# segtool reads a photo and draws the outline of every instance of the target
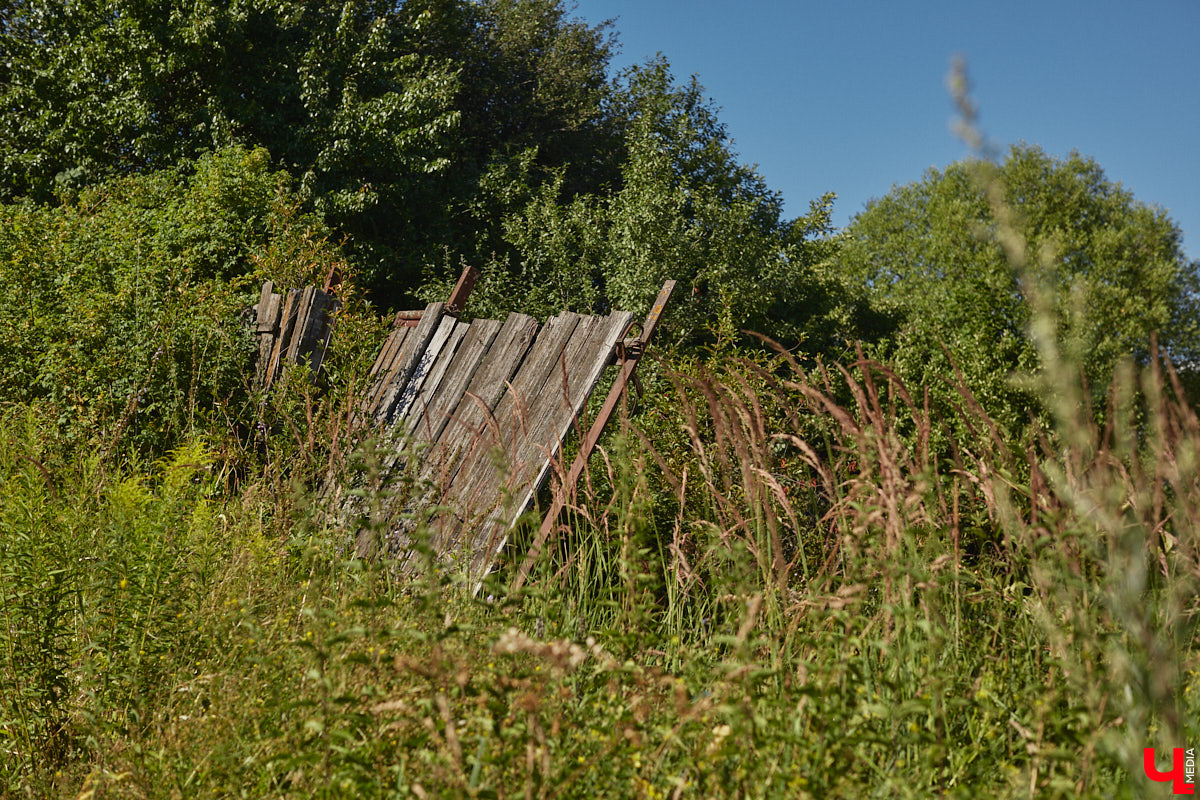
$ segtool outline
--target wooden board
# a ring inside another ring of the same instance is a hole
[[[479,326],[478,338],[491,342],[485,350],[477,344],[466,350],[466,355],[453,372],[452,377],[434,397],[435,407],[448,409],[438,437],[423,454],[418,470],[419,484],[446,487],[457,470],[462,451],[470,444],[474,431],[490,413],[508,380],[519,366],[537,330],[537,321],[527,315],[511,314],[503,325],[491,321]],[[435,488],[406,500],[394,498],[385,501],[384,516],[396,520],[391,529],[390,549],[395,556],[407,548],[414,523],[421,508],[439,504],[444,498],[444,489]],[[356,549],[360,556],[370,551],[374,543],[367,541],[361,535],[357,538]],[[471,353],[477,353],[481,360],[475,365],[470,363]],[[404,467],[398,459],[390,467]],[[489,330],[492,326],[500,326],[494,333]]]
[[[613,356],[616,345],[632,320],[632,313],[616,312],[605,318],[592,318],[586,329],[581,325],[559,362],[559,369],[551,374],[531,411],[531,425],[516,450],[505,486],[505,494],[514,500],[505,508],[496,508],[473,533],[471,575],[476,580],[480,580],[503,549],[509,531],[530,508],[548,476],[554,460],[559,454],[563,442]]]
[[[384,379],[381,396],[372,412],[372,423],[377,426],[386,426],[391,423],[396,406],[421,357],[440,324],[444,311],[444,303],[431,303],[426,309],[419,323],[405,338],[402,348],[394,359]]]
[[[475,276],[465,270],[450,304],[432,303],[422,312],[399,312],[371,368],[361,398],[356,399],[350,425],[360,434],[374,435],[387,444],[380,465],[385,492],[371,507],[383,510],[378,524],[357,533],[357,552],[372,557],[382,545],[401,558],[414,551],[412,537],[417,520],[432,515],[428,541],[438,558],[463,566],[476,585],[493,565],[518,519],[532,507],[583,408],[608,365],[632,318],[624,311],[600,317],[563,312],[541,326],[531,317],[511,313],[506,320],[459,321],[456,317]],[[257,302],[258,380],[267,388],[291,366],[307,363],[316,377],[328,348],[338,301],[332,293],[311,287],[280,292],[267,281]],[[330,473],[320,497],[334,509],[340,523],[357,526],[363,503]],[[611,392],[576,461],[585,459],[615,401]],[[674,284],[667,282],[643,335],[647,340]],[[616,385],[623,387],[637,361],[636,353],[625,361]],[[535,552],[544,540],[549,516],[533,545]],[[570,483],[583,467],[572,465]]]
[[[550,319],[539,334],[494,411],[476,431],[451,484],[446,489],[444,502],[454,513],[443,516],[433,542],[435,549],[465,564],[473,560],[473,543],[469,536],[464,540],[463,533],[472,531],[504,501],[505,476],[517,467],[513,460],[533,421],[530,412],[581,319],[580,315],[567,312]]]
[[[446,422],[446,409],[434,405],[445,384],[454,381],[460,381],[463,390],[466,384],[459,377],[465,370],[468,381],[500,327],[500,322],[481,320],[474,323],[458,322],[438,359],[403,419],[403,424],[406,431],[419,442],[428,443],[434,442]]]
[[[402,422],[418,398],[427,381],[432,375],[444,349],[451,343],[453,331],[459,326],[457,320],[446,315],[440,321],[428,344],[418,358],[412,373],[403,390],[396,400],[391,419],[397,422]]]
[[[369,382],[367,391],[359,408],[360,415],[368,419],[374,416],[374,412],[382,398],[387,386],[387,380],[395,360],[402,348],[406,338],[412,329],[407,327],[397,327],[390,332],[368,375]]]
[[[421,477],[436,480],[443,499],[465,453],[470,452],[478,440],[480,430],[486,426],[509,381],[519,368],[537,333],[537,321],[531,317],[519,314],[510,314],[449,415],[440,435],[425,461]]]
[[[256,377],[260,385],[268,388],[277,380],[287,366],[309,363],[314,379],[320,370],[332,331],[332,318],[339,305],[336,297],[327,292],[311,287],[282,294],[275,292],[273,284],[269,281],[264,283],[256,309],[255,333],[258,338],[258,357]]]
[[[458,321],[441,303],[428,306],[418,319],[406,319],[387,336],[368,376],[370,384],[358,408],[359,419],[391,446],[381,461],[385,485],[427,487],[415,493],[391,493],[380,500],[385,534],[358,532],[356,551],[370,557],[383,545],[403,561],[414,550],[412,538],[423,508],[436,510],[430,523],[428,544],[439,558],[465,567],[476,582],[487,572],[516,520],[532,506],[584,404],[613,358],[615,346],[628,327],[632,315],[620,311],[602,317],[563,312],[541,326],[531,317],[511,313],[503,323],[493,320]],[[273,353],[298,354],[308,342],[296,336],[312,336],[309,318],[320,314],[322,299],[308,291],[284,296],[279,313],[285,322],[292,318],[303,334],[277,334]],[[353,499],[338,500],[345,512],[352,512]],[[345,497],[331,491],[329,499]]]

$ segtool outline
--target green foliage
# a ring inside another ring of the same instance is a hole
[[[561,0],[413,0],[406,2],[331,0],[304,4],[200,2],[181,9],[138,2],[61,4],[36,0],[11,9],[0,35],[0,200],[26,196],[40,203],[114,176],[178,167],[206,150],[237,144],[265,148],[297,181],[300,195],[347,241],[347,254],[378,302],[409,302],[428,272],[421,296],[437,295],[463,262],[489,266],[478,308],[489,309],[488,298],[526,297],[523,309],[543,315],[564,308],[647,307],[666,276],[681,280],[689,295],[676,316],[679,341],[735,336],[747,326],[823,350],[861,332],[857,312],[830,265],[830,194],[795,222],[780,220],[782,201],[753,170],[737,162],[727,132],[696,81],[677,85],[662,58],[612,80],[607,69],[614,42],[605,28],[573,19]]]
[[[0,289],[11,299],[0,312],[0,323],[7,333],[0,345],[6,368],[0,375],[0,401],[46,403],[55,424],[73,440],[109,451],[120,443],[152,455],[162,454],[183,438],[216,427],[227,429],[233,420],[220,417],[247,396],[252,339],[238,320],[239,310],[257,297],[257,279],[317,281],[338,258],[315,219],[299,215],[285,176],[271,171],[266,152],[231,148],[201,158],[193,168],[118,179],[78,192],[56,207],[17,203],[0,206]]]
[[[1040,365],[1029,334],[1030,300],[1040,298],[1059,321],[1058,336],[1069,345],[1094,387],[1106,387],[1120,358],[1132,353],[1145,363],[1153,331],[1177,363],[1193,364],[1200,341],[1197,319],[1197,266],[1183,258],[1180,232],[1163,210],[1142,204],[1118,184],[1109,182],[1096,162],[1074,153],[1062,161],[1033,147],[1015,147],[997,169],[981,162],[965,162],[929,172],[922,181],[895,189],[854,218],[837,261],[882,310],[899,318],[899,331],[882,350],[912,385],[945,387],[942,377],[955,374],[948,358],[952,356],[979,400],[1007,426],[1023,421],[1033,398],[1010,381],[1011,375],[1036,373]],[[1000,223],[985,193],[991,183],[1014,218]],[[1013,244],[1022,255],[1020,264],[1011,262],[1000,239],[1008,225],[1014,226]]]
[[[515,189],[529,180],[528,158],[496,179],[513,209],[503,218],[508,253],[493,258],[471,303],[477,313],[499,313],[515,307],[542,317],[566,308],[583,312],[616,307],[645,314],[666,278],[679,281],[666,334],[678,344],[737,339],[744,328],[765,331],[792,342],[802,340],[809,353],[835,349],[849,337],[870,332],[863,316],[829,265],[837,249],[830,220],[833,194],[813,203],[809,214],[789,222],[781,219],[782,201],[755,171],[737,161],[726,130],[696,80],[677,86],[662,58],[627,73],[622,90],[613,97],[612,112],[622,131],[624,155],[617,184],[589,194],[570,190],[564,171],[532,193]],[[426,291],[428,297],[439,296],[455,271],[453,262]]]
[[[0,784],[7,794],[74,797],[90,790],[117,797],[560,796],[861,797],[865,785],[892,796],[1000,796],[1136,796],[1145,791],[1140,748],[1194,739],[1199,701],[1190,610],[1200,579],[1194,556],[1200,424],[1152,372],[1114,392],[1118,409],[1140,391],[1158,420],[1144,441],[1117,408],[1108,432],[1069,412],[1042,450],[1029,452],[1043,478],[1016,485],[1011,454],[997,446],[949,468],[942,455],[906,445],[900,427],[942,424],[906,402],[883,367],[864,363],[833,378],[753,355],[712,372],[677,376],[682,442],[656,433],[651,448],[617,443],[594,462],[563,537],[538,567],[532,592],[518,598],[489,583],[497,602],[473,602],[449,576],[395,582],[386,561],[369,564],[338,555],[346,531],[324,523],[317,499],[301,491],[281,499],[270,474],[218,499],[223,467],[205,447],[189,445],[145,474],[65,461],[35,417],[9,414],[0,447],[0,747]],[[960,537],[978,513],[1000,533],[990,549],[972,551]],[[808,554],[780,573],[771,548],[802,543]],[[657,460],[669,465],[673,492],[653,489]],[[840,381],[857,400],[843,407],[827,391]]]
[[[106,481],[95,456],[82,463],[62,463],[46,445],[36,416],[9,412],[4,421],[8,433],[0,444],[0,677],[0,740],[7,754],[0,769],[0,783],[10,792],[21,778],[75,758],[113,736],[139,735],[156,705],[169,697],[171,678],[192,666],[196,611],[216,575],[214,568],[222,546],[215,511],[206,499],[213,486],[210,453],[193,444],[161,462],[152,478],[133,476]]]
[[[206,150],[236,143],[264,148],[297,179],[305,198],[341,233],[351,235],[356,262],[365,267],[377,296],[395,302],[416,288],[422,266],[447,247],[472,258],[489,251],[500,227],[498,214],[471,215],[484,177],[497,166],[533,147],[539,171],[568,164],[572,182],[593,186],[609,178],[613,156],[599,151],[610,138],[601,119],[610,44],[600,29],[570,19],[560,2],[533,0],[470,3],[463,0],[322,0],[314,3],[200,2],[181,7],[143,2],[34,2],[19,2],[5,13],[0,35],[0,199],[27,196],[46,202],[57,188],[87,185],[118,175],[176,166]]]
[[[828,194],[793,222],[756,171],[738,163],[726,131],[697,83],[677,84],[661,59],[609,82],[606,29],[572,20],[558,0],[163,4],[29,1],[11,7],[0,21],[0,287],[9,299],[0,321],[0,739],[0,794],[35,797],[748,797],[975,796],[1140,796],[1142,748],[1194,741],[1200,706],[1194,603],[1200,588],[1200,425],[1176,378],[1145,350],[1152,329],[1177,359],[1195,364],[1195,274],[1166,215],[1137,203],[1086,160],[1017,147],[1002,168],[958,164],[872,204],[844,238],[832,233]],[[429,266],[424,292],[440,298],[462,259],[488,265],[473,312],[645,309],[664,278],[682,282],[665,337],[688,346],[642,368],[646,393],[595,456],[524,593],[507,592],[505,563],[475,601],[441,564],[403,581],[393,562],[346,557],[359,526],[380,537],[379,508],[423,491],[413,477],[381,487],[379,465],[397,442],[354,442],[356,409],[383,327],[350,279],[321,387],[299,366],[264,396],[249,391],[250,336],[236,319],[266,277],[288,286],[317,282],[332,269],[374,282],[376,297],[403,298]],[[891,317],[900,333],[874,346],[895,364],[843,354],[845,336],[878,335]],[[352,524],[326,513],[339,481],[363,501]],[[1116,371],[1100,428],[1087,404]],[[792,350],[740,340],[746,326],[781,337]],[[1042,429],[1013,434],[1032,403],[1046,408]],[[942,338],[966,377],[952,390]],[[1041,373],[1019,390],[1006,379],[1011,371]],[[344,251],[328,243],[332,230],[355,236]]]

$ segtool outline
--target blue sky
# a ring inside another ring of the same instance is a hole
[[[944,85],[953,55],[966,57],[983,129],[1000,146],[1023,140],[1061,157],[1073,149],[1095,158],[1111,180],[1120,182],[1140,200],[1164,207],[1184,232],[1184,245],[1192,259],[1200,256],[1200,0],[989,2],[882,2],[875,0],[827,0],[821,3],[751,0],[723,3],[706,0],[579,0],[575,14],[593,23],[612,18],[622,47],[613,65],[618,68],[664,53],[679,79],[695,73],[715,102],[744,162],[756,164],[771,187],[783,193],[789,217],[804,213],[810,201],[826,191],[838,192],[834,222],[843,226],[871,198],[967,155],[967,149],[949,130],[953,110]]]

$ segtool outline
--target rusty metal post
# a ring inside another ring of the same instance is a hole
[[[466,266],[446,303],[446,312],[456,316],[462,311],[470,294],[474,287],[479,276],[479,270],[472,266]]]
[[[637,365],[649,342],[676,285],[675,280],[669,280],[663,286],[650,312],[642,326],[641,334],[637,339],[624,343],[621,370],[596,418],[584,438],[579,451],[562,484],[557,491],[540,528],[512,584],[511,591],[517,591],[523,586],[533,565],[541,554],[543,547],[585,468],[588,460],[604,429],[634,376]]]
[[[479,270],[471,266],[466,266],[460,276],[445,305],[445,313],[457,317],[464,308],[468,298],[476,283],[479,276]],[[424,312],[423,310],[401,310],[396,312],[393,322],[393,328],[412,328],[418,325]]]

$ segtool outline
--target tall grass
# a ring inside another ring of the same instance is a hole
[[[347,556],[351,530],[329,520],[308,490],[271,473],[232,485],[210,447],[192,445],[157,465],[128,465],[123,474],[55,460],[34,417],[12,411],[0,454],[2,609],[0,632],[0,778],[9,796],[199,797],[912,796],[978,793],[1011,796],[1142,795],[1141,748],[1194,741],[1197,460],[1200,426],[1164,364],[1122,371],[1100,425],[1072,398],[1067,366],[1056,381],[1058,422],[1020,442],[1006,441],[962,386],[960,407],[940,413],[883,366],[863,357],[843,366],[801,365],[780,351],[661,370],[674,419],[649,408],[597,457],[529,593],[509,597],[498,574],[477,602],[447,575],[396,581],[386,559],[367,563]],[[314,442],[336,427],[337,414],[315,412]],[[310,436],[299,421],[276,434],[299,448]],[[281,473],[329,456],[278,455]],[[371,451],[345,461],[369,474]]]
[[[1165,357],[1121,369],[1102,408],[1097,408],[1041,315],[1043,421],[1018,435],[999,429],[959,377],[956,402],[942,408],[861,352],[843,364],[802,363],[778,345],[660,363],[644,378],[650,392],[595,455],[526,591],[510,594],[503,566],[474,600],[459,576],[436,567],[404,580],[382,546],[374,560],[353,558],[355,536],[381,537],[384,506],[402,508],[426,489],[411,478],[388,484],[382,470],[397,442],[356,441],[354,374],[364,374],[372,325],[346,326],[343,354],[330,359],[334,390],[322,396],[300,375],[257,403],[247,431],[193,440],[156,464],[66,458],[36,405],[2,409],[0,453],[0,794],[16,797],[586,797],[1143,796],[1162,788],[1141,774],[1141,748],[1183,746],[1197,739],[1196,597],[1200,596],[1200,423]],[[329,513],[335,483],[361,497],[354,515]]]
[[[566,631],[602,629],[630,655],[681,674],[755,676],[708,689],[737,719],[739,761],[777,755],[819,795],[868,785],[879,792],[923,795],[985,785],[1002,794],[1143,793],[1148,785],[1140,769],[1144,746],[1177,747],[1194,739],[1196,543],[1200,509],[1196,466],[1200,429],[1174,372],[1158,355],[1141,371],[1129,363],[1118,375],[1100,415],[1088,407],[1082,378],[1045,343],[1044,396],[1054,422],[1015,441],[999,429],[960,379],[954,408],[932,409],[928,393],[914,394],[886,366],[862,357],[847,365],[803,367],[778,346],[775,358],[745,357],[666,371],[671,397],[632,428],[642,448],[604,461],[611,501],[585,484],[556,560],[543,566],[539,609]],[[844,785],[829,778],[835,763],[851,777]]]

